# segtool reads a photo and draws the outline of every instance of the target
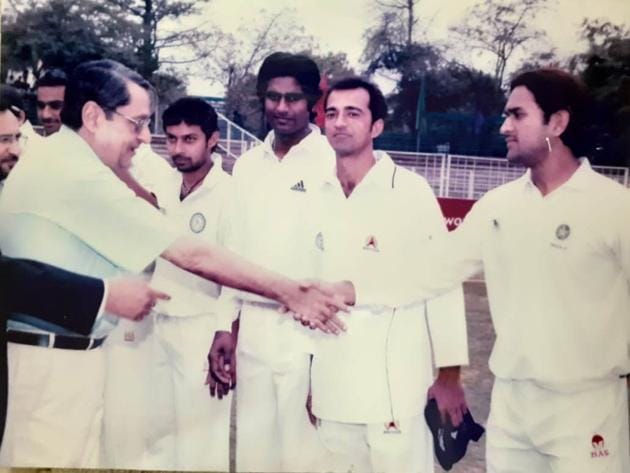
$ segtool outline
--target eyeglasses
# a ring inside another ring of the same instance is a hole
[[[2,134],[0,137],[0,146],[7,147],[11,146],[16,143],[18,143],[20,147],[24,147],[28,141],[27,136],[19,134]]]
[[[129,117],[117,111],[113,110],[113,113],[120,116],[126,120],[133,125],[134,131],[136,134],[140,134],[144,128],[144,127],[149,125],[151,119],[150,117],[144,118],[135,118]]]
[[[273,91],[269,91],[265,93],[265,99],[275,103],[279,103],[284,97],[285,103],[291,104],[295,103],[306,98],[305,94],[301,93],[287,93],[283,94],[278,92]]]
[[[64,102],[60,100],[49,101],[47,102],[38,100],[36,103],[36,107],[40,110],[46,109],[47,105],[51,109],[55,111],[59,111],[63,108]]]

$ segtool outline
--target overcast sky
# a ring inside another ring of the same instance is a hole
[[[222,30],[234,32],[241,26],[254,23],[260,10],[264,8],[269,12],[291,9],[296,12],[297,20],[304,27],[305,33],[313,36],[319,45],[320,51],[345,52],[353,66],[357,67],[364,44],[363,33],[374,22],[375,14],[370,5],[374,4],[373,0],[210,0],[204,16],[221,25]],[[584,45],[578,42],[578,27],[584,17],[594,18],[603,17],[613,22],[630,24],[630,0],[551,0],[555,7],[541,15],[533,25],[545,29],[551,43],[562,56],[584,50]],[[478,0],[421,0],[417,7],[417,14],[430,25],[427,31],[427,39],[438,41],[447,37],[449,27],[462,22],[467,8],[475,4]],[[189,84],[189,93],[208,95],[221,93],[221,87],[204,79],[190,79]],[[471,59],[477,67],[483,68],[486,63],[475,55]]]

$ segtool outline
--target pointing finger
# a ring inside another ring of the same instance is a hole
[[[157,290],[151,289],[152,294],[153,298],[158,299],[165,300],[169,300],[171,299],[170,295],[167,294],[163,292]]]

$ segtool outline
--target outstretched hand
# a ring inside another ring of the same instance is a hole
[[[348,308],[345,302],[343,295],[336,291],[331,290],[318,282],[307,280],[299,283],[282,301],[284,305],[281,309],[282,312],[292,312],[294,319],[313,329],[318,329],[326,333],[330,333],[337,334],[346,329],[345,325],[338,316],[338,311],[347,312]]]

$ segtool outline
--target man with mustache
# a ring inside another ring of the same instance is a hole
[[[24,143],[24,138],[20,132],[18,119],[13,114],[12,110],[4,109],[0,106],[0,129],[4,130],[0,136],[0,193],[5,180],[19,159],[20,146]]]
[[[347,321],[348,330],[343,336],[319,340],[313,359],[311,382],[314,414],[319,418],[319,435],[333,461],[329,467],[333,471],[398,472],[433,472],[432,436],[422,415],[427,396],[435,398],[444,420],[459,425],[467,408],[460,377],[460,366],[469,363],[463,294],[460,287],[431,301],[403,305],[388,305],[385,297],[365,305],[361,293]],[[336,173],[321,186],[321,221],[317,244],[321,254],[324,280],[343,280],[352,275],[351,281],[360,284],[363,279],[379,278],[379,293],[396,293],[397,280],[414,275],[398,271],[410,253],[445,235],[446,228],[436,199],[426,179],[395,164],[387,153],[373,150],[373,140],[382,133],[387,115],[387,104],[381,91],[373,84],[359,77],[348,77],[333,84],[327,92],[324,101],[326,137],[336,154]],[[397,276],[385,280],[380,276],[392,273]],[[433,366],[440,370],[433,383]]]
[[[61,114],[64,104],[64,99],[67,82],[67,76],[61,69],[50,69],[37,81],[35,86],[36,92],[36,105],[39,122],[43,127],[45,136],[49,136],[59,130],[61,126]]]
[[[236,162],[233,173],[234,195],[227,210],[225,245],[238,253],[284,274],[311,279],[318,274],[319,255],[315,246],[318,198],[317,190],[324,176],[333,175],[334,153],[317,127],[311,123],[314,105],[320,97],[320,75],[317,65],[307,56],[278,52],[267,57],[260,67],[257,80],[257,94],[261,102],[265,119],[271,129],[263,143],[242,155]],[[315,429],[310,423],[305,407],[309,390],[310,360],[313,348],[312,334],[304,327],[287,322],[274,303],[246,293],[237,293],[231,305],[226,301],[235,294],[227,289],[221,294],[222,317],[210,353],[213,369],[223,371],[218,379],[239,384],[236,392],[238,409],[236,466],[238,471],[312,471],[322,452]],[[230,332],[231,322],[241,314],[235,360],[234,353],[235,338]],[[211,382],[211,393],[217,387],[220,396],[224,385]]]
[[[18,161],[22,148],[27,141],[22,129],[25,119],[25,114],[23,110],[23,103],[18,91],[12,87],[7,85],[0,85],[0,129],[2,132],[0,135],[0,193],[9,174]]]
[[[402,304],[440,293],[483,269],[496,339],[488,363],[495,378],[487,427],[486,458],[488,473],[545,473],[620,473],[630,471],[627,382],[630,365],[630,256],[630,190],[593,170],[585,156],[589,151],[587,88],[579,79],[560,69],[545,68],[519,73],[512,81],[500,132],[507,142],[507,159],[528,169],[521,177],[489,191],[477,201],[459,228],[423,251],[411,252],[397,269],[374,274],[374,278],[349,277],[355,286],[358,302],[388,297],[392,304]],[[383,282],[396,278],[399,273],[409,277],[397,279],[395,292],[383,293]]]
[[[157,401],[149,422],[155,441],[150,443],[150,455],[155,455],[155,461],[149,464],[163,469],[228,471],[229,467],[229,422],[230,402],[208,397],[207,388],[204,384],[208,367],[206,357],[216,326],[216,300],[222,288],[216,284],[203,280],[159,259],[152,281],[159,286],[174,293],[170,302],[156,307],[152,340],[153,352],[151,359],[153,387],[157,387]],[[160,203],[167,217],[185,233],[196,235],[213,244],[220,244],[222,240],[218,226],[219,216],[224,209],[230,190],[230,176],[222,168],[221,156],[214,152],[219,140],[218,117],[212,106],[200,98],[184,97],[171,104],[163,113],[162,122],[166,137],[168,154],[177,170],[172,179],[157,190]]]
[[[150,270],[157,257],[162,257],[175,265],[215,282],[254,292],[285,304],[298,313],[311,313],[314,325],[325,329],[336,308],[345,308],[336,299],[283,276],[252,264],[223,249],[184,235],[157,210],[133,194],[114,172],[114,168],[128,168],[138,146],[151,140],[148,126],[155,102],[154,88],[137,73],[114,61],[101,60],[83,63],[74,70],[69,81],[62,117],[64,125],[59,132],[41,142],[14,171],[0,199],[0,242],[3,253],[15,257],[26,257],[58,265],[66,269],[102,278],[126,272],[139,273]],[[101,347],[118,322],[105,315],[86,337],[66,333],[32,318],[11,313],[7,327],[14,335],[9,340],[9,356],[17,360],[17,369],[10,373],[12,389],[9,395],[9,423],[0,455],[0,464],[16,466],[93,467],[100,465],[100,435],[102,423],[105,376],[105,356]],[[58,343],[70,336],[77,339],[70,350]]]

